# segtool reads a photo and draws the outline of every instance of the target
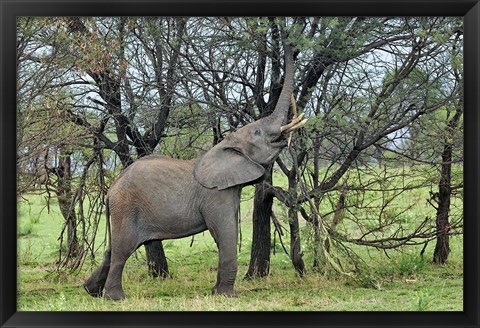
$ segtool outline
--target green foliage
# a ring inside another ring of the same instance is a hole
[[[31,221],[24,223],[18,227],[18,235],[19,237],[31,234],[33,230],[33,225]]]
[[[426,266],[427,262],[425,258],[419,255],[413,254],[403,254],[398,261],[397,265],[398,267],[398,271],[400,275],[408,276],[422,273]]]
[[[422,289],[416,293],[417,307],[417,311],[425,311],[430,309],[431,304],[434,300],[434,296],[432,293],[429,289]]]
[[[198,157],[203,150],[209,149],[212,145],[213,135],[211,131],[206,131],[202,124],[198,124],[198,121],[203,121],[204,119],[202,110],[197,106],[180,107],[174,109],[169,118],[171,123],[167,130],[168,137],[162,138],[159,152],[171,157],[185,159],[192,159]]]

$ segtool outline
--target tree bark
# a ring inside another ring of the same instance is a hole
[[[58,179],[57,181],[56,192],[60,210],[65,221],[67,232],[66,262],[76,257],[79,250],[79,246],[76,229],[77,225],[77,221],[75,213],[71,208],[71,205],[73,201],[73,197],[71,187],[72,174],[71,169],[71,153],[60,149],[60,153],[58,165],[55,170]]]
[[[433,257],[433,263],[438,264],[444,264],[447,260],[450,252],[449,241],[449,227],[450,229],[449,216],[452,189],[451,182],[451,172],[452,160],[453,142],[452,140],[454,132],[457,128],[463,113],[463,98],[460,102],[456,107],[455,113],[451,119],[447,123],[446,135],[443,152],[442,153],[441,178],[439,182],[438,201],[438,205],[436,213],[436,223],[437,235],[436,244]]]
[[[290,230],[290,257],[294,268],[298,274],[302,277],[305,272],[305,265],[303,259],[303,255],[301,251],[300,230],[297,210],[294,206],[290,206],[288,210],[288,215]],[[289,193],[295,200],[297,197],[297,172],[295,166],[290,172],[288,178],[288,185]]]
[[[305,273],[305,265],[303,259],[303,255],[301,251],[300,234],[298,214],[294,207],[290,207],[288,211],[290,231],[290,255],[291,261],[296,272],[302,277]]]
[[[169,272],[168,265],[164,251],[162,242],[159,240],[152,240],[145,243],[145,246],[148,264],[148,270],[149,274],[153,277],[172,278]]]
[[[266,176],[264,181],[256,185],[255,190],[253,214],[253,232],[250,263],[245,278],[247,279],[251,279],[255,277],[263,277],[269,274],[271,239],[271,230],[270,219],[272,214],[273,194],[267,191],[268,185],[271,185],[272,181],[272,168],[266,171]]]
[[[437,234],[436,244],[434,252],[433,261],[436,264],[444,264],[447,260],[450,251],[448,230],[449,226],[449,216],[451,192],[451,167],[452,149],[451,145],[445,145],[442,155],[441,178],[439,184],[438,201],[438,205],[436,213],[436,227],[438,235]]]

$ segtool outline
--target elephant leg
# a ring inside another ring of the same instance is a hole
[[[111,249],[107,249],[106,253],[102,263],[91,275],[87,281],[83,285],[85,289],[91,296],[98,297],[102,296],[102,292],[107,278],[110,266],[111,256]]]
[[[119,238],[112,241],[112,250],[110,266],[107,279],[105,285],[105,298],[113,300],[121,300],[125,298],[125,294],[122,287],[122,276],[124,267],[127,260],[133,252],[134,252],[138,245],[132,238]]]
[[[212,291],[213,294],[219,294],[231,296],[236,296],[236,293],[234,289],[234,285],[237,273],[237,228],[236,219],[220,225],[217,225],[212,229],[210,231],[217,244],[219,252],[219,261],[217,275],[217,281]]]

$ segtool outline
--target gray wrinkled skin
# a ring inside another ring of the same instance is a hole
[[[179,160],[166,157],[150,156],[138,160],[126,169],[111,187],[107,195],[107,221],[110,215],[111,227],[111,238],[109,248],[102,263],[83,285],[91,296],[104,296],[109,299],[117,300],[126,298],[122,287],[122,273],[126,261],[137,248],[149,240],[160,240],[186,237],[208,229],[218,246],[219,258],[217,281],[213,289],[214,294],[235,295],[234,287],[237,271],[237,214],[239,209],[241,188],[245,185],[255,183],[261,180],[267,167],[272,165],[282,149],[286,146],[285,133],[281,133],[281,126],[286,119],[293,89],[293,56],[290,47],[285,46],[285,82],[275,110],[272,115],[247,125],[230,135],[198,159],[191,161]]]

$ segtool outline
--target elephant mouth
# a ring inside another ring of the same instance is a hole
[[[274,147],[284,147],[288,145],[288,139],[290,139],[291,135],[292,132],[304,126],[308,119],[304,119],[304,113],[301,113],[298,117],[294,117],[291,122],[286,125],[280,127],[280,133],[275,136],[275,137],[271,139],[270,144]]]
[[[273,138],[270,142],[271,146],[277,148],[281,148],[286,146],[287,144],[287,138],[286,140],[287,135],[282,133]]]
[[[268,155],[269,155],[265,161],[265,163],[267,163],[269,165],[274,162],[279,155],[281,151],[287,143],[286,139],[285,141],[279,142],[278,141],[278,145],[273,146],[276,147],[270,151],[269,151]]]

